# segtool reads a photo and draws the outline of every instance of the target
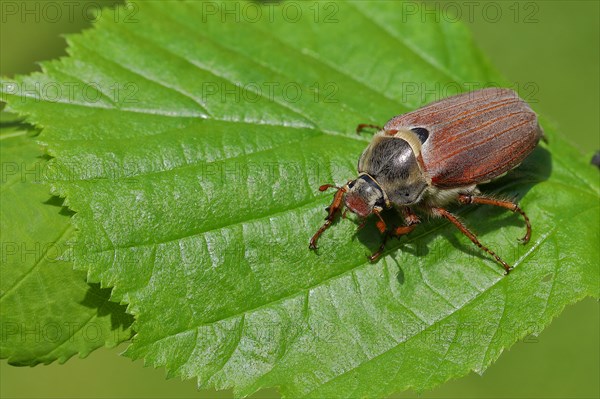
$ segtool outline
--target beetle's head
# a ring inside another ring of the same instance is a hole
[[[381,211],[387,202],[384,192],[376,181],[371,176],[363,173],[355,180],[349,182],[347,186],[347,192],[344,199],[344,203],[349,210],[362,218],[365,218],[375,210]]]

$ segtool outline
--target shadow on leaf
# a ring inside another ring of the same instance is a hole
[[[51,196],[48,200],[44,201],[43,204],[53,206],[60,207],[59,214],[65,216],[71,217],[72,216],[76,213],[64,205],[64,198],[63,198],[56,196]]]
[[[394,255],[398,249],[418,257],[435,256],[441,260],[451,257],[450,249],[430,251],[431,242],[440,234],[455,249],[469,257],[493,261],[492,257],[472,244],[470,241],[461,239],[462,234],[446,220],[434,219],[416,210],[421,217],[421,224],[406,236],[388,239],[385,250],[382,255]],[[490,183],[480,186],[481,192],[495,197],[511,199],[518,203],[535,185],[548,179],[552,171],[552,162],[550,152],[539,145],[520,166],[501,178]],[[520,215],[498,207],[481,205],[454,205],[448,209],[458,216],[476,236],[484,236],[490,232],[512,226],[522,227],[525,234],[525,223]],[[383,240],[383,235],[377,230],[374,217],[370,217],[365,226],[356,233],[357,239],[373,253],[378,249]],[[403,225],[403,222],[394,209],[383,211],[382,215],[389,228]],[[502,243],[487,242],[484,237],[479,240],[497,253],[497,247],[502,247]],[[400,284],[404,283],[404,273],[399,262],[392,256],[398,265],[397,279]],[[526,247],[518,242],[519,236],[505,245]],[[535,221],[531,221],[534,227],[535,235]]]
[[[110,315],[111,321],[111,327],[113,330],[119,328],[126,329],[130,327],[134,320],[133,316],[127,313],[126,312],[126,305],[122,305],[115,302],[110,301],[110,297],[112,288],[101,288],[99,283],[88,283],[89,288],[84,298],[80,303],[89,308],[97,309],[97,315],[100,317]]]

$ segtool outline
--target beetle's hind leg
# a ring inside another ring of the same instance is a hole
[[[383,130],[383,127],[377,125],[371,124],[359,124],[356,129],[356,133],[359,134],[365,130],[367,128],[371,128],[379,130],[377,131]]]
[[[461,194],[458,199],[460,203],[465,204],[483,204],[497,206],[519,213],[523,218],[526,224],[526,232],[525,236],[519,239],[524,245],[529,242],[531,235],[531,226],[530,221],[528,217],[525,213],[516,203],[509,201],[496,199],[483,196],[475,196],[471,195]]]
[[[494,257],[496,261],[502,265],[505,270],[505,274],[508,274],[512,268],[512,267],[500,258],[496,253],[480,243],[476,236],[461,222],[458,218],[448,211],[442,208],[430,208],[434,215],[443,217],[452,223],[478,247],[489,254]]]

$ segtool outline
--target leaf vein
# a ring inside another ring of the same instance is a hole
[[[469,299],[461,308],[454,310],[428,325],[422,330],[409,337],[400,343],[385,350],[381,353],[368,360],[368,361],[372,361],[381,357],[394,350],[403,344],[419,336],[419,333],[429,330],[445,321],[454,314],[472,303],[481,296],[488,292],[500,282],[507,278],[503,276],[494,281],[487,289]],[[340,378],[344,375],[360,367],[362,364],[357,367],[353,367],[345,371],[322,384],[321,387],[327,385]],[[538,249],[541,245],[554,230],[551,230],[538,241],[536,243],[534,247]],[[515,265],[519,264],[524,260],[530,256],[533,251],[533,249],[523,255],[523,256],[519,261],[515,262]],[[307,396],[318,389],[321,389],[318,387],[307,393]]]
[[[55,245],[47,245],[42,252],[31,268],[21,275],[20,278],[15,281],[12,286],[5,291],[0,294],[0,302],[10,293],[14,290],[35,270],[42,264],[42,262],[51,249],[55,248]],[[68,224],[62,231],[58,238],[52,243],[55,244],[59,241],[66,235],[73,230],[72,225]]]

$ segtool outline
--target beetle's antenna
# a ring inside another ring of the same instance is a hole
[[[327,217],[325,218],[325,222],[313,236],[310,241],[309,246],[310,249],[317,249],[317,242],[322,233],[330,227],[337,213],[340,212],[343,206],[343,197],[347,190],[347,185],[340,187],[335,186],[330,184],[326,184],[319,187],[319,191],[324,191],[328,189],[333,187],[338,190],[335,194],[332,203],[326,209],[328,213]]]

